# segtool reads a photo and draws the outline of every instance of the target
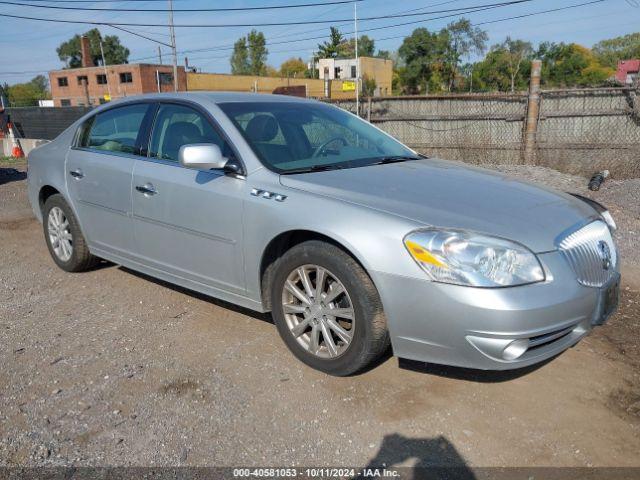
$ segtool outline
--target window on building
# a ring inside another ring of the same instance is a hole
[[[232,157],[232,151],[228,145],[202,114],[191,108],[179,105],[163,105],[158,112],[155,122],[150,144],[150,156],[166,160],[177,162],[179,149],[184,145],[199,143],[212,143],[219,146],[226,157]]]
[[[351,68],[351,78],[356,78],[357,76],[357,70],[355,65],[352,65]]]
[[[120,78],[120,83],[132,83],[132,73],[130,72],[123,72],[119,74]]]
[[[68,81],[67,77],[58,77],[57,82],[58,80],[58,86],[61,87],[67,87],[68,85]]]
[[[106,85],[107,83],[107,78],[106,74],[97,74],[96,77],[97,84],[102,85]]]
[[[83,85],[86,83],[88,86],[88,77],[83,75],[84,76],[79,76],[77,77],[77,81],[78,85]]]
[[[92,117],[83,127],[80,142],[81,146],[92,149],[135,154],[140,154],[138,139],[139,132],[144,118],[149,108],[149,104],[134,104],[107,110]]]
[[[60,102],[61,106],[64,107],[71,106],[71,102],[70,99],[61,99]]]
[[[173,79],[173,74],[170,73],[160,72],[158,74],[158,80],[161,85],[173,85],[174,80]]]
[[[340,75],[341,68],[339,67],[334,67],[334,78],[337,79],[341,78]]]

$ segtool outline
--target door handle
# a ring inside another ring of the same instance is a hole
[[[139,185],[135,187],[137,191],[142,193],[145,195],[154,195],[158,193],[154,186],[150,183],[147,183],[143,185]]]
[[[80,179],[84,177],[84,175],[81,169],[78,168],[69,172],[71,176],[75,178],[76,179]]]

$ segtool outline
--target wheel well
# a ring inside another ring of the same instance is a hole
[[[286,252],[295,246],[306,241],[313,240],[319,240],[333,245],[339,248],[349,255],[364,268],[359,260],[344,246],[330,237],[317,232],[305,230],[295,230],[282,233],[275,237],[267,246],[263,254],[260,268],[261,290],[262,303],[267,310],[271,310],[271,299],[269,293],[277,260]]]
[[[39,193],[39,206],[41,211],[43,211],[44,205],[47,199],[51,196],[59,193],[59,191],[53,187],[48,185],[44,185],[41,189]]]

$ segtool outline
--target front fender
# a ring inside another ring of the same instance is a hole
[[[261,302],[261,276],[260,267],[264,253],[272,240],[284,233],[301,230],[317,233],[330,238],[341,245],[357,259],[373,279],[373,272],[383,272],[424,279],[424,274],[403,247],[403,239],[406,234],[422,225],[410,220],[374,210],[366,207],[286,187],[267,178],[274,175],[270,172],[263,172],[262,178],[247,178],[248,186],[286,195],[285,201],[279,202],[259,196],[246,195],[244,210],[245,274],[248,297]]]

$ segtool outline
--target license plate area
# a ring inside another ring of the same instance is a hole
[[[618,305],[620,292],[620,277],[619,275],[614,279],[601,291],[599,314],[594,320],[593,325],[602,325],[615,311]]]

